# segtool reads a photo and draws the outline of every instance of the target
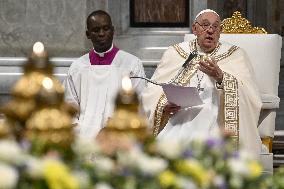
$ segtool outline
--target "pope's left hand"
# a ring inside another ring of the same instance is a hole
[[[212,58],[208,58],[208,59],[199,62],[200,68],[199,66],[200,71],[204,72],[206,74],[211,77],[212,77],[219,83],[221,83],[223,79],[223,73],[222,71],[217,64],[216,60]]]

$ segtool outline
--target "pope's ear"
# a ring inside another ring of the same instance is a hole
[[[195,23],[193,23],[191,29],[193,34],[196,35],[197,33],[197,28]]]

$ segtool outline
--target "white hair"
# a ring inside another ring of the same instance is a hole
[[[195,21],[197,21],[197,18],[203,14],[204,13],[211,12],[215,14],[219,17],[220,17],[218,13],[213,10],[209,9],[205,9],[205,10],[200,11],[196,16],[194,20]]]

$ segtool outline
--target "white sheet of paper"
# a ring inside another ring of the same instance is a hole
[[[166,96],[168,101],[182,107],[183,108],[201,105],[203,104],[203,102],[200,97],[199,94],[199,93],[196,87],[187,87],[179,86],[171,84],[164,84],[166,85],[162,85],[163,90]]]

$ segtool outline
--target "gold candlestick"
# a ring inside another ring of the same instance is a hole
[[[31,142],[33,148],[37,148],[37,153],[43,153],[47,151],[52,147],[52,149],[60,149],[71,150],[71,145],[74,138],[72,123],[72,117],[76,113],[76,109],[72,106],[64,102],[64,89],[59,80],[58,80],[52,75],[53,69],[53,65],[49,62],[49,58],[44,46],[41,42],[36,42],[33,47],[33,52],[24,66],[24,74],[12,89],[12,98],[2,109],[2,111],[6,116],[16,137],[20,141],[26,139]]]
[[[110,153],[116,149],[119,148],[127,147],[132,139],[143,141],[149,134],[146,119],[139,114],[139,103],[137,95],[132,88],[131,81],[129,77],[124,77],[122,80],[122,89],[118,94],[115,102],[116,104],[116,108],[112,118],[109,119],[106,125],[99,134],[96,139],[107,153]]]
[[[7,121],[3,119],[4,120],[0,120],[0,140],[3,139],[10,138],[11,136],[11,132],[9,126],[9,124],[7,124]]]

